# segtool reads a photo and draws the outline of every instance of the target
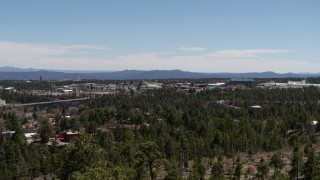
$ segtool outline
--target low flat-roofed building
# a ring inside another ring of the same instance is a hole
[[[228,86],[239,86],[252,87],[256,87],[257,83],[252,79],[232,79],[225,84]]]
[[[258,105],[254,105],[250,106],[250,109],[261,109],[262,107]]]
[[[158,83],[150,83],[146,82],[142,84],[140,90],[143,90],[141,91],[146,90],[161,89],[162,88],[162,84]]]
[[[67,89],[63,90],[63,93],[70,93],[75,91],[72,90]]]
[[[11,92],[16,92],[16,91],[15,87],[8,87],[4,89]]]

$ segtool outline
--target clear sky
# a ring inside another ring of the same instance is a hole
[[[263,71],[288,72],[320,72],[320,0],[191,0],[63,0],[31,0],[25,1],[11,0],[0,2],[0,66],[11,66],[23,68],[32,68],[70,70],[120,70],[133,69],[140,70],[163,69],[178,69],[197,72],[259,72]]]

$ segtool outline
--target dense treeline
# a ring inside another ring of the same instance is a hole
[[[132,125],[140,125],[140,129],[129,129],[119,125],[113,132],[113,150],[108,148],[109,157],[124,157],[119,153],[127,144],[135,144],[147,140],[156,142],[162,157],[175,163],[186,164],[190,160],[197,160],[205,157],[232,156],[240,152],[252,154],[264,151],[280,150],[284,147],[304,146],[317,143],[316,132],[319,128],[312,125],[310,121],[319,120],[319,112],[318,101],[320,94],[318,88],[307,88],[305,89],[283,89],[269,90],[259,89],[216,92],[208,92],[197,94],[188,94],[178,93],[174,90],[168,90],[150,91],[143,94],[133,95],[122,94],[114,96],[104,96],[89,103],[88,110],[83,111],[80,121],[84,123],[87,127],[98,126],[114,120],[121,124]],[[228,108],[216,103],[217,100],[224,100],[235,106],[239,106],[241,109]],[[132,158],[128,157],[121,160],[108,159],[116,164],[126,164]],[[249,105],[260,104],[263,108],[253,112],[249,110]],[[134,145],[130,145],[133,152],[137,150]]]
[[[116,179],[140,179],[162,177],[169,179],[182,179],[181,171],[190,171],[189,179],[202,179],[205,174],[204,159],[219,159],[212,162],[212,179],[234,178],[239,179],[243,173],[243,166],[239,155],[232,169],[224,169],[222,164],[224,158],[235,157],[241,153],[245,153],[250,155],[262,152],[277,151],[270,160],[261,159],[256,176],[261,179],[268,177],[269,168],[273,170],[273,179],[289,177],[319,178],[320,155],[312,150],[312,144],[317,144],[317,133],[320,127],[312,125],[311,121],[317,121],[320,117],[319,101],[320,91],[316,88],[306,88],[304,89],[276,89],[272,90],[262,89],[212,91],[186,94],[178,92],[174,89],[165,89],[133,94],[104,95],[90,100],[81,106],[79,119],[62,119],[58,131],[69,129],[78,130],[84,127],[85,131],[76,143],[63,148],[53,147],[48,148],[45,143],[48,136],[44,136],[42,145],[27,144],[21,135],[21,130],[17,123],[4,123],[5,128],[17,131],[12,137],[5,137],[1,135],[1,144],[0,155],[5,163],[1,167],[1,172],[0,176],[8,179],[52,174],[62,179],[107,179],[112,177]],[[292,169],[288,175],[282,173],[283,163],[281,159],[281,151],[284,147],[292,149],[291,165]],[[16,122],[15,115],[3,113],[4,122]],[[40,129],[45,129],[42,134],[48,131],[50,124],[42,121]],[[263,109],[250,109],[250,105],[260,105]],[[307,162],[302,160],[303,155],[307,157]],[[166,172],[161,176],[160,172]]]
[[[51,90],[52,86],[53,85],[47,82],[43,82],[41,83],[37,81],[28,81],[30,82],[22,81],[12,81],[6,80],[8,81],[0,81],[0,86],[7,88],[8,87],[13,87],[18,90]]]
[[[314,128],[310,125],[310,121],[319,119],[319,111],[317,99],[320,94],[317,89],[310,88],[303,91],[291,89],[285,90],[246,90],[232,91],[221,93],[216,93],[188,94],[178,93],[173,90],[165,90],[148,92],[144,94],[131,96],[125,94],[114,96],[105,96],[89,104],[90,110],[86,111],[80,119],[86,123],[94,121],[98,125],[104,124],[107,121],[113,119],[117,121],[121,124],[130,124],[141,125],[141,129],[138,132],[145,138],[158,141],[162,140],[169,136],[174,145],[184,142],[190,148],[182,150],[189,152],[188,155],[192,160],[197,155],[201,157],[206,156],[212,157],[218,152],[227,155],[231,155],[236,152],[243,152],[254,153],[262,150],[267,151],[278,149],[288,144],[288,133],[290,130],[299,132],[302,138],[309,140],[314,140]],[[228,100],[235,105],[241,107],[241,109],[235,109],[224,107],[215,102],[220,99],[224,99]],[[256,112],[250,113],[248,106],[258,103],[264,107]],[[159,142],[160,146],[167,143]],[[176,148],[173,152],[177,152]]]
[[[24,103],[43,102],[47,101],[51,101],[57,99],[61,99],[64,97],[62,96],[55,96],[57,97],[48,94],[46,95],[41,95],[29,93],[21,92],[12,92],[4,90],[0,91],[0,98],[7,101],[5,102],[9,104]]]

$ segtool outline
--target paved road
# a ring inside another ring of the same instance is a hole
[[[33,103],[19,104],[6,104],[5,106],[17,107],[24,106],[30,106],[37,105],[50,104],[57,103],[66,102],[81,101],[88,100],[89,98],[87,97],[85,98],[70,99],[64,100],[58,100],[54,101],[40,102]]]

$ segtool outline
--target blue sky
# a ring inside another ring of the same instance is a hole
[[[140,70],[163,69],[177,69],[200,72],[259,72],[264,71],[287,72],[320,72],[320,0],[266,0],[262,1],[252,0],[163,0],[159,1],[141,0],[116,0],[112,1],[102,0],[67,0],[44,1],[39,0],[13,1],[0,2],[0,66],[12,66],[24,68],[29,68],[81,70],[115,70],[136,69]]]

